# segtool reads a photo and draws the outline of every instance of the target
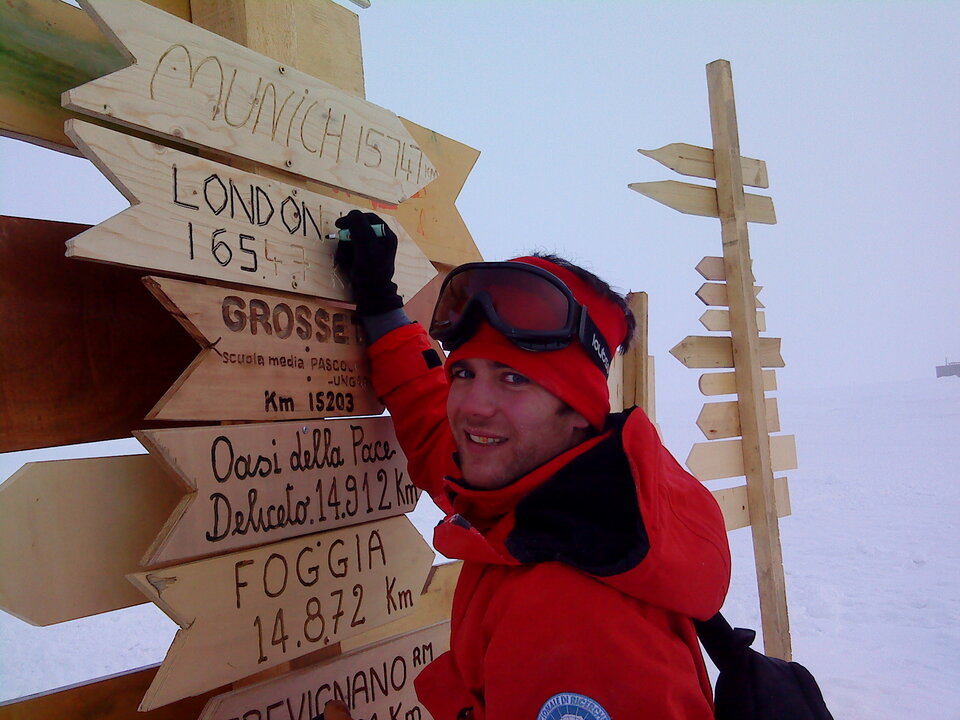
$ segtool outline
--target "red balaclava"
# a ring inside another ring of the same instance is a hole
[[[607,379],[577,339],[561,350],[538,352],[525,350],[515,345],[484,321],[472,337],[448,356],[446,367],[457,361],[468,358],[488,359],[508,365],[536,382],[581,414],[597,431],[602,429],[610,409]],[[542,268],[557,277],[570,289],[577,301],[584,305],[613,353],[624,342],[627,328],[624,312],[617,304],[601,295],[573,273],[545,259],[534,257],[521,257],[509,261],[524,263]]]

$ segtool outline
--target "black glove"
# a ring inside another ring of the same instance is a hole
[[[379,315],[402,307],[403,303],[393,279],[398,241],[397,236],[381,218],[373,213],[366,213],[352,209],[348,214],[334,221],[337,228],[350,230],[351,240],[339,242],[334,258],[336,266],[341,269],[352,285],[354,299],[360,316]],[[371,226],[376,224],[383,224],[383,237],[378,237]]]

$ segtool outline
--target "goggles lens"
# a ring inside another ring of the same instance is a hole
[[[484,319],[517,346],[530,351],[558,350],[568,346],[574,338],[578,338],[590,357],[606,375],[609,369],[611,353],[605,340],[590,318],[589,314],[560,279],[542,268],[522,263],[505,262],[501,263],[471,263],[458,267],[448,275],[442,287],[432,319],[429,333],[449,351],[455,350],[470,338]]]
[[[513,330],[522,332],[571,333],[574,300],[548,278],[522,268],[512,267],[504,268],[505,263],[494,266],[476,266],[451,274],[440,295],[431,324],[431,335],[457,329],[474,298],[486,297],[499,320]]]

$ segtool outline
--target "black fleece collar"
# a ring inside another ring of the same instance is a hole
[[[505,543],[510,553],[522,563],[558,561],[600,577],[615,575],[630,570],[642,561],[649,549],[649,540],[639,508],[635,482],[623,447],[622,431],[631,410],[609,416],[606,430],[614,431],[596,446],[573,459],[546,482],[532,491],[516,505],[515,524]]]

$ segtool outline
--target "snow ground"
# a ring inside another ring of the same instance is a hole
[[[954,720],[960,717],[960,476],[960,380],[946,378],[779,394],[782,431],[797,436],[800,469],[789,473],[793,515],[781,521],[794,656],[815,674],[835,718]],[[13,698],[157,662],[163,657],[176,627],[153,606],[146,605],[48,628],[34,628],[10,616],[0,614],[0,700]],[[733,624],[760,629],[749,529],[731,533],[735,574],[724,612]],[[667,443],[682,460],[691,444],[702,439],[692,420],[699,410],[673,403],[666,396],[659,398],[660,421]],[[428,537],[438,514],[421,504],[412,519]],[[11,474],[10,461],[25,462],[28,454],[0,458],[0,471]]]

